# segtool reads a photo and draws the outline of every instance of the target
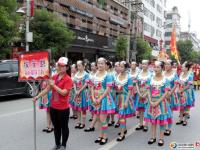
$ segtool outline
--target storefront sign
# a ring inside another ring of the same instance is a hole
[[[44,80],[49,79],[50,75],[49,62],[49,53],[46,51],[41,51],[39,52],[34,52],[21,54],[19,57],[19,80],[21,81],[38,80]]]
[[[85,35],[85,37],[77,36],[78,41],[79,40],[82,40],[88,43],[89,42],[94,42],[94,39],[91,39],[87,36],[89,35]]]

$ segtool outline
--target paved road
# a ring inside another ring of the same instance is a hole
[[[104,146],[100,146],[94,143],[94,141],[97,136],[97,130],[93,133],[86,133],[81,130],[75,130],[74,128],[75,120],[70,120],[69,127],[70,125],[70,136],[67,148],[69,150],[109,150],[107,149],[116,150],[146,150],[150,149],[157,150],[168,150],[170,142],[185,143],[193,143],[199,141],[200,143],[200,132],[199,128],[200,122],[200,90],[196,94],[196,107],[191,110],[191,118],[187,127],[173,125],[173,134],[169,137],[165,137],[165,146],[161,148],[157,146],[157,143],[153,145],[149,146],[147,142],[150,136],[150,131],[146,133],[139,131],[136,132],[134,129],[138,122],[139,121],[135,118],[128,120],[128,134],[125,141],[118,143],[115,140],[117,136],[118,131],[114,127],[109,128],[109,142]],[[22,96],[12,96],[10,97],[1,97],[0,100],[0,150],[33,150],[33,120],[32,103],[31,99],[25,98]],[[53,133],[49,134],[40,131],[45,127],[45,112],[37,109],[37,150],[49,150],[54,144]],[[174,119],[177,120],[178,113],[174,113]],[[196,147],[195,149],[200,149],[200,147]]]

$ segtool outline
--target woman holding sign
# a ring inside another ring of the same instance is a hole
[[[61,150],[65,150],[66,149],[66,145],[69,135],[69,130],[68,126],[69,114],[70,113],[69,109],[69,105],[70,91],[73,85],[72,81],[70,77],[70,68],[68,64],[68,60],[66,57],[62,57],[58,60],[57,65],[57,74],[53,76],[51,80],[49,80],[47,87],[38,95],[32,99],[35,101],[44,95],[47,94],[48,91],[52,90],[52,96],[50,110],[51,119],[54,126],[55,146],[52,150],[57,150],[57,149]],[[61,141],[61,136],[62,138],[62,144]]]

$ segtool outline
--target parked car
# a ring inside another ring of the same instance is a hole
[[[38,92],[38,84],[29,83],[33,86],[31,86],[26,82],[22,82],[18,81],[18,61],[16,60],[2,60],[4,61],[0,61],[0,96],[14,95],[19,94],[24,94],[28,96],[29,97],[33,97],[34,95],[34,91],[33,93],[34,89],[37,94]]]

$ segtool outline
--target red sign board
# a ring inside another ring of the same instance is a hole
[[[45,80],[49,79],[50,75],[49,58],[49,53],[46,51],[41,51],[39,52],[34,52],[21,54],[19,57],[19,80],[22,81],[39,80]]]

